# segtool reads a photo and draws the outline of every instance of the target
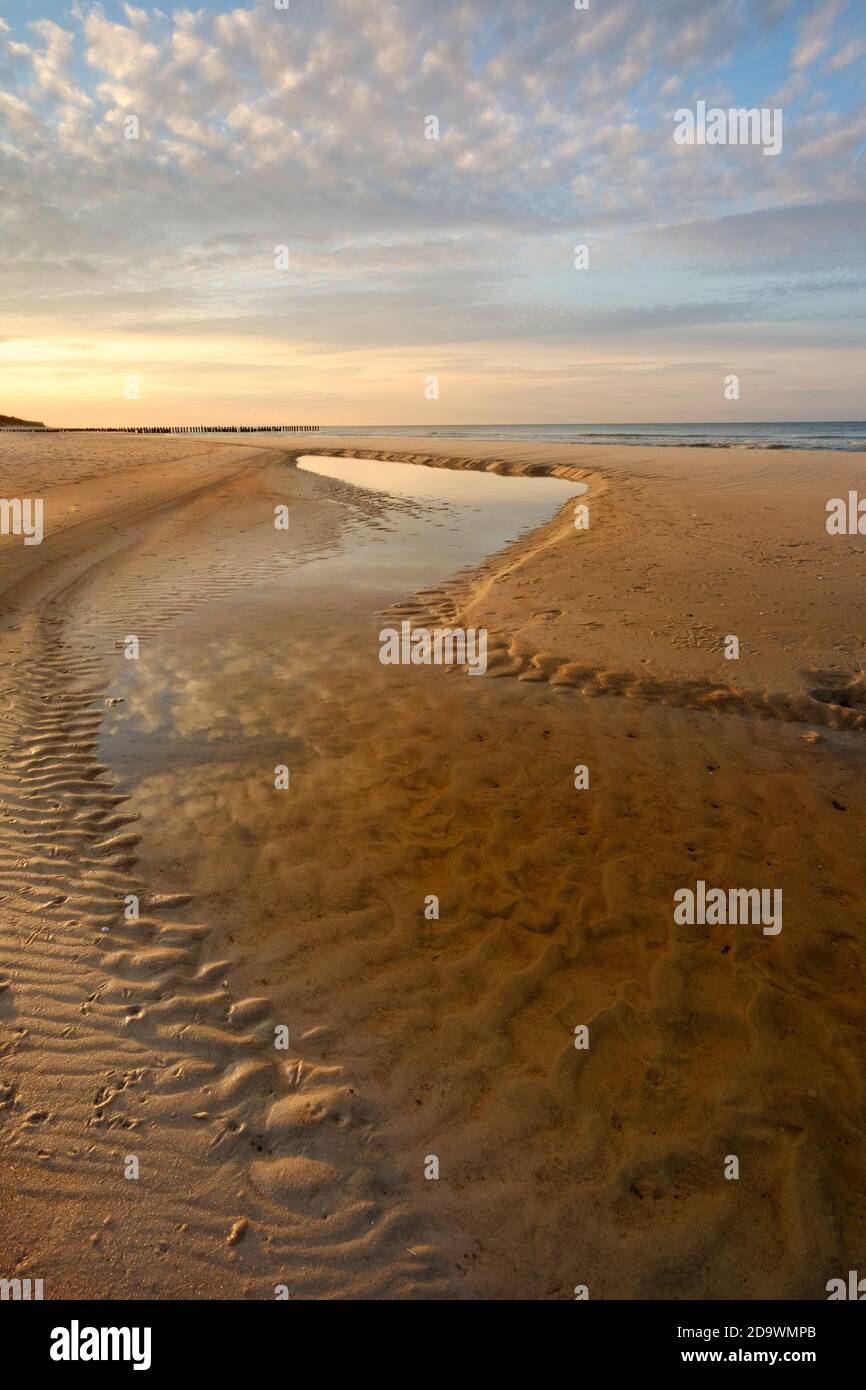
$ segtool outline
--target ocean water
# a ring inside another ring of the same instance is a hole
[[[748,447],[764,449],[822,449],[866,452],[866,420],[819,422],[793,421],[743,423],[722,422],[673,424],[640,424],[456,425],[321,427],[329,435],[361,434],[388,437],[400,436],[431,437],[444,436],[471,439],[532,440],[581,444],[660,445],[688,447]]]

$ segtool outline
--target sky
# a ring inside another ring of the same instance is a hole
[[[59,425],[160,423],[471,424],[861,419],[866,417],[866,0],[593,0],[581,11],[569,0],[330,0],[246,0],[180,8],[106,0],[0,0],[0,411]],[[707,106],[781,109],[783,149],[771,157],[758,145],[677,144],[675,111]],[[575,247],[587,246],[588,268],[575,268]]]

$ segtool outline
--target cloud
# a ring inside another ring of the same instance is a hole
[[[0,91],[0,118],[14,136],[25,138],[32,132],[33,124],[33,117],[29,107],[20,99],[11,93]]]
[[[842,70],[858,59],[866,55],[866,39],[860,38],[852,38],[842,45],[826,64],[825,71],[829,73]]]
[[[47,18],[29,23],[28,30],[44,43],[44,47],[40,48],[26,43],[10,42],[7,46],[7,52],[20,59],[25,59],[31,64],[35,85],[35,92],[42,96],[53,97],[64,103],[88,107],[92,105],[91,99],[69,76],[67,70],[73,58],[74,35]]]
[[[829,132],[800,146],[797,152],[797,160],[812,167],[828,163],[850,153],[863,143],[866,138],[866,116],[849,125]]]
[[[836,19],[842,8],[842,0],[823,0],[822,4],[798,26],[798,42],[792,57],[792,68],[803,69],[810,65],[824,52],[831,42],[831,32]]]
[[[84,21],[84,32],[87,42],[86,59],[90,66],[110,74],[113,79],[120,81],[131,77],[141,78],[160,61],[160,48],[146,38],[147,18],[146,12],[134,10],[129,6],[125,6],[127,17],[131,19],[131,26],[126,26],[106,20],[100,5],[96,5]]]

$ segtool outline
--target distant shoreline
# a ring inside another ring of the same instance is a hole
[[[174,436],[224,434],[283,434],[318,433],[321,427],[308,425],[218,426],[102,426],[57,427],[25,422],[3,423],[4,417],[0,417],[0,431],[11,433],[103,433],[137,435],[169,435]]]
[[[617,445],[628,448],[689,448],[707,450],[866,452],[866,421],[791,421],[736,423],[617,425],[537,425],[365,426],[361,427],[271,424],[217,425],[53,426],[0,415],[0,433],[77,433],[178,436],[327,435],[336,438],[455,440],[586,446]]]
[[[41,422],[29,421],[10,416],[0,414],[0,428],[7,429],[44,429],[47,427]]]

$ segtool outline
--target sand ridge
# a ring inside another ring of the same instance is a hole
[[[844,495],[864,477],[864,456],[781,451],[535,446],[535,458],[497,441],[500,458],[479,442],[466,455],[335,448],[336,438],[308,451],[397,459],[421,464],[573,478],[587,483],[590,525],[576,535],[570,506],[549,524],[453,585],[423,595],[395,610],[423,626],[439,622],[490,630],[493,673],[577,688],[584,695],[619,694],[638,699],[858,731],[866,729],[866,675],[859,595],[866,568],[866,546],[860,538],[828,536],[826,502]],[[724,659],[724,638],[732,632],[741,642],[740,659]]]

